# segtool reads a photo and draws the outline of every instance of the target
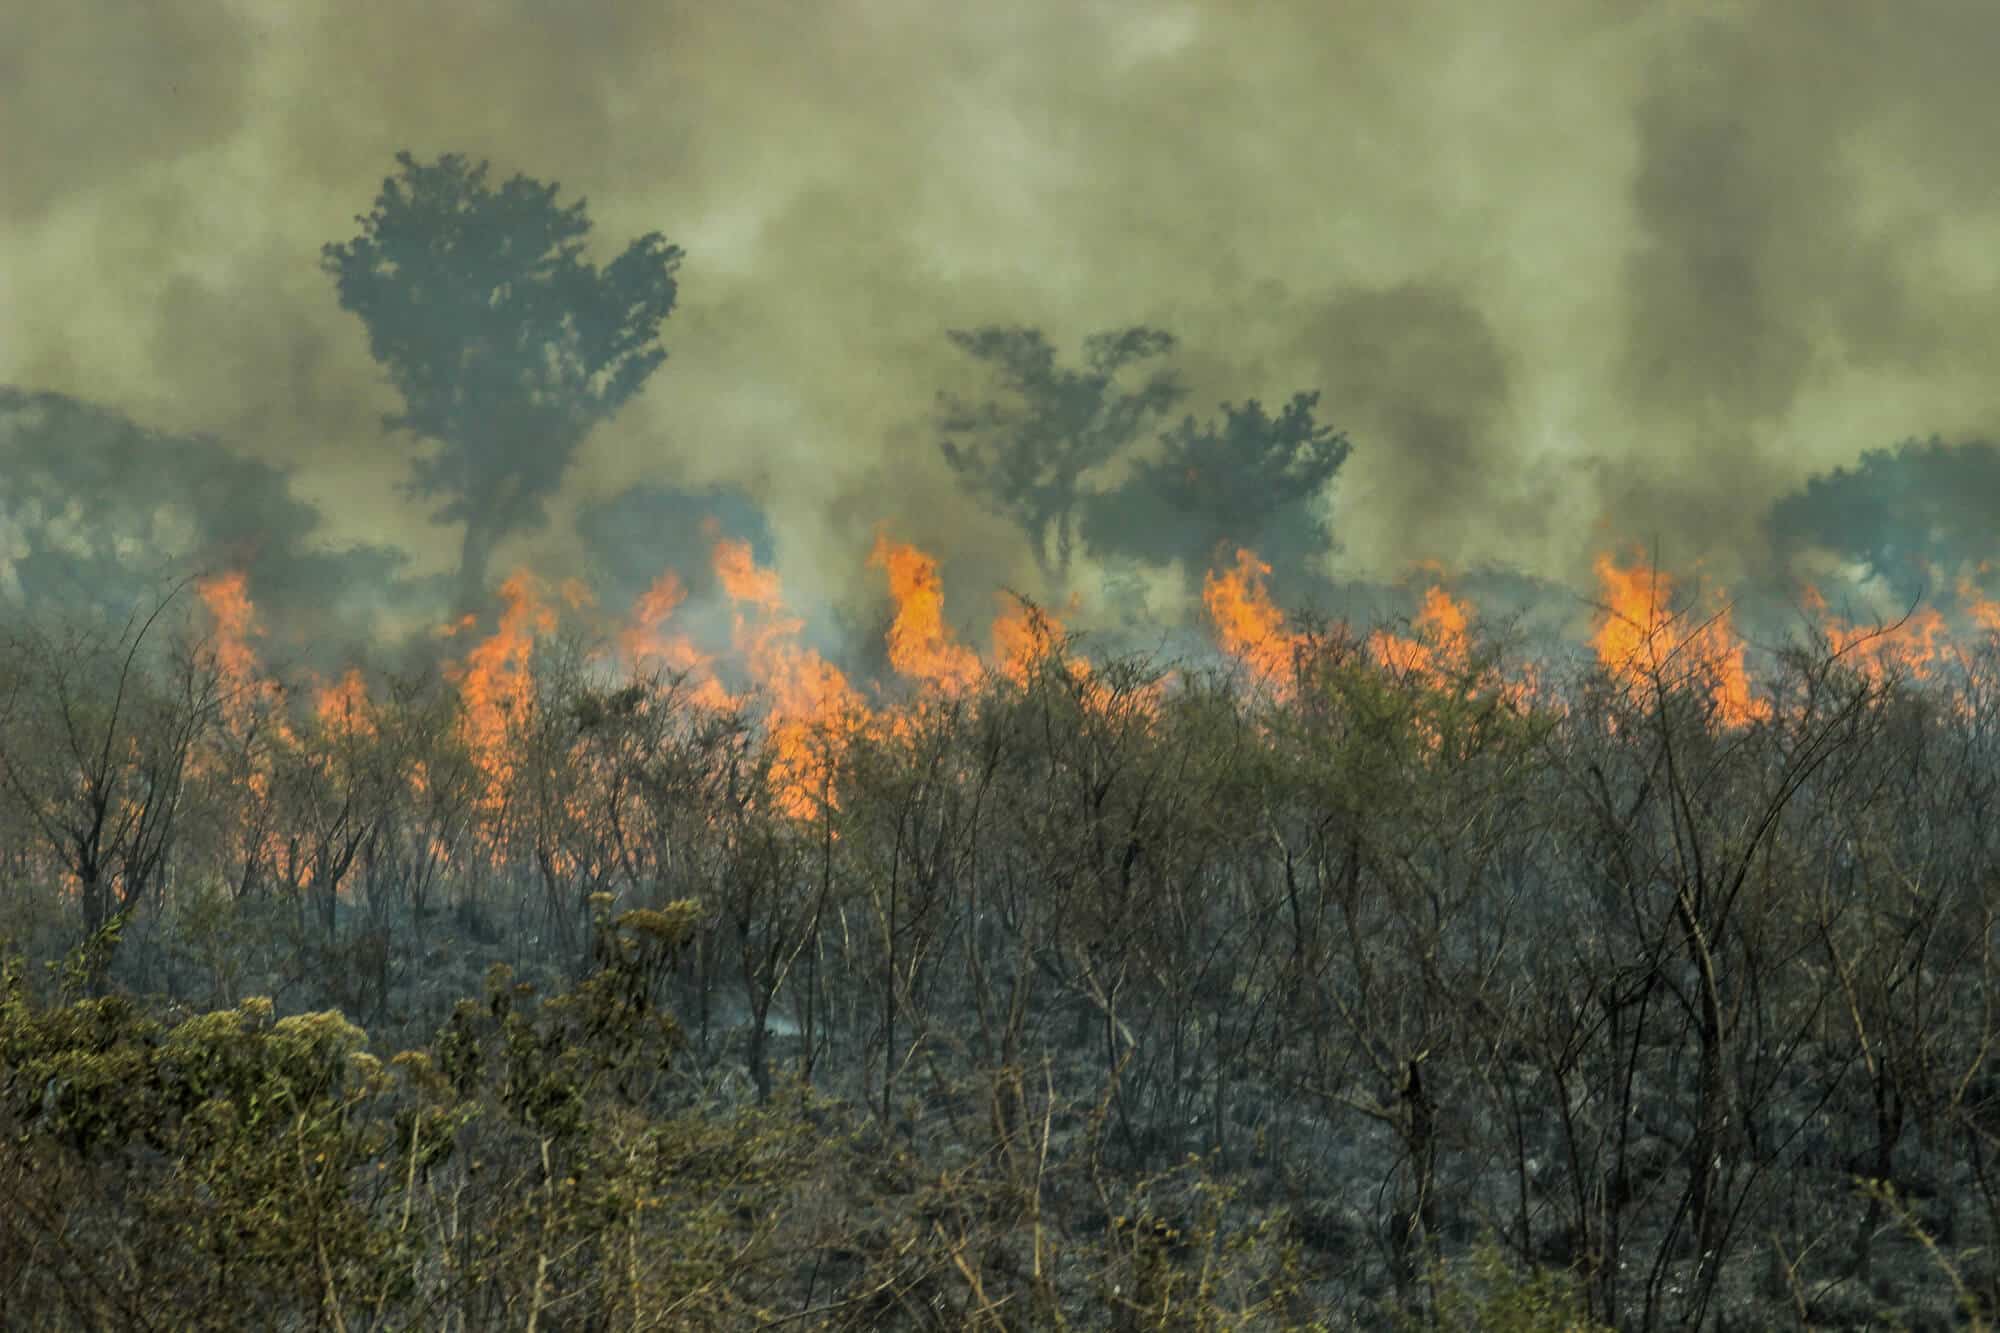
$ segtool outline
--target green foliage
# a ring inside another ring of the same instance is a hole
[[[695,907],[685,902],[613,915],[598,904],[599,964],[573,991],[541,1002],[502,967],[490,974],[485,1005],[462,1002],[428,1050],[403,1051],[385,1064],[366,1050],[366,1034],[334,1011],[276,1017],[269,999],[165,1022],[122,995],[38,1005],[26,991],[20,959],[9,960],[0,997],[0,1186],[9,1192],[4,1235],[42,1255],[33,1295],[78,1323],[119,1322],[119,1311],[166,1300],[220,1326],[287,1311],[402,1325],[444,1300],[466,1310],[525,1311],[586,1298],[636,1326],[688,1327],[738,1305],[730,1286],[774,1224],[774,1198],[795,1185],[812,1145],[802,1114],[809,1103],[717,1121],[667,1112],[658,1094],[680,1035],[656,1001],[662,969],[687,939]]]
[[[1094,1279],[1098,1299],[1117,1329],[1219,1333],[1277,1325],[1297,1327],[1281,1318],[1282,1312],[1297,1307],[1300,1292],[1295,1255],[1278,1244],[1282,1218],[1274,1214],[1245,1216],[1236,1199],[1237,1189],[1216,1179],[1199,1158],[1192,1158],[1173,1171],[1141,1178],[1133,1187],[1126,1208],[1110,1218],[1107,1247]],[[1270,1273],[1260,1282],[1245,1282],[1247,1273]]]
[[[1455,1333],[1609,1333],[1608,1327],[1589,1319],[1577,1282],[1568,1274],[1539,1269],[1523,1273],[1510,1265],[1496,1244],[1489,1239],[1456,1262],[1438,1264],[1433,1278],[1437,1307],[1429,1320],[1402,1315],[1398,1326],[1413,1333],[1420,1329],[1440,1329]]]
[[[19,1275],[24,1293],[63,1327],[127,1322],[141,1305],[186,1311],[190,1328],[318,1319],[353,1328],[426,1324],[448,1309],[470,1324],[515,1324],[560,1310],[628,1328],[738,1328],[781,1316],[775,1300],[803,1273],[855,1265],[849,1296],[823,1303],[824,1327],[864,1329],[917,1301],[971,1315],[1025,1299],[1009,1252],[1029,1239],[998,1205],[1008,1187],[974,1170],[925,1181],[903,1151],[880,1160],[870,1134],[848,1125],[838,1105],[789,1085],[763,1107],[719,1115],[670,1111],[653,1076],[677,1047],[677,1029],[651,998],[658,965],[688,940],[696,907],[683,902],[616,914],[597,904],[601,964],[573,992],[543,1000],[496,967],[482,1002],[462,1001],[431,1046],[376,1059],[361,1030],[333,1011],[276,1017],[268,998],[169,1021],[151,1016],[127,997],[75,998],[40,1006],[25,991],[19,959],[9,961],[0,1011],[0,1236],[38,1259]],[[1237,1264],[1272,1251],[1274,1218],[1240,1218],[1229,1191],[1194,1164],[1141,1184],[1100,1243],[1071,1247],[1061,1265],[1068,1285],[1086,1281],[1123,1328],[1259,1328],[1298,1294],[1297,1276],[1250,1291]],[[1038,1307],[1060,1324],[1076,1298],[1035,1282]],[[1193,1209],[1185,1235],[1156,1208]],[[834,1220],[877,1215],[881,1231]]]
[[[54,1267],[118,1288],[135,1301],[148,1283],[168,1280],[188,1295],[250,1302],[248,1308],[309,1298],[326,1282],[378,1268],[382,1242],[350,1182],[384,1147],[383,1127],[363,1113],[390,1086],[378,1062],[363,1050],[364,1034],[335,1013],[300,1014],[272,1022],[272,1004],[265,998],[169,1024],[150,1018],[124,997],[79,999],[44,1010],[27,999],[14,966],[0,1013],[0,1104],[19,1171],[5,1173],[27,1197],[16,1197],[20,1225],[34,1235],[36,1220],[68,1217],[90,1204],[109,1206],[135,1240],[119,1265],[119,1246],[93,1252],[65,1239],[66,1227],[34,1238],[64,1256]],[[97,1305],[71,1311],[88,1319]]]

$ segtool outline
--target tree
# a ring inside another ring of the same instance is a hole
[[[1109,461],[1184,395],[1178,376],[1171,369],[1158,369],[1130,391],[1119,388],[1120,372],[1171,351],[1176,341],[1165,331],[1136,327],[1095,334],[1085,340],[1083,369],[1058,366],[1055,350],[1037,328],[988,326],[973,331],[950,330],[951,342],[990,369],[1005,398],[974,404],[943,394],[938,418],[943,456],[971,491],[996,511],[1014,520],[1034,542],[1036,559],[1046,577],[1066,576],[1074,550],[1081,479],[1091,470]]]
[[[194,647],[157,655],[149,638],[178,595],[178,586],[143,617],[134,614],[116,635],[101,626],[74,627],[58,637],[31,627],[9,637],[0,708],[0,789],[24,814],[54,866],[75,886],[81,910],[89,986],[100,991],[116,935],[104,935],[118,914],[132,911],[163,882],[178,834],[188,779],[202,742],[221,715],[223,686],[211,655]]]
[[[405,410],[384,423],[433,443],[435,451],[414,460],[413,494],[443,501],[436,518],[466,523],[460,566],[459,610],[473,610],[482,599],[491,549],[507,534],[538,523],[577,448],[595,424],[614,415],[666,359],[657,332],[675,306],[681,250],[654,232],[637,238],[602,271],[581,256],[591,226],[584,199],[562,208],[555,201],[558,188],[517,174],[495,190],[487,185],[488,166],[449,153],[426,165],[404,152],[353,240],[323,247],[323,268],[335,279],[342,308],[358,315],[368,328],[372,353],[403,398]]]
[[[1766,522],[1780,554],[1791,560],[1815,546],[1865,568],[1864,578],[1883,578],[1904,597],[1924,592],[1934,572],[1988,559],[1993,548],[1990,497],[2000,482],[2000,447],[1984,440],[1948,443],[1934,436],[1927,441],[1908,440],[1891,449],[1867,449],[1856,463],[1813,476],[1770,508]]]
[[[1297,392],[1278,415],[1268,414],[1258,400],[1221,404],[1222,419],[1200,422],[1191,414],[1160,436],[1162,455],[1138,465],[1127,482],[1091,508],[1084,527],[1094,546],[1126,550],[1144,559],[1188,558],[1191,574],[1207,566],[1224,544],[1266,546],[1272,524],[1313,497],[1334,477],[1352,450],[1348,437],[1316,420],[1317,392]]]

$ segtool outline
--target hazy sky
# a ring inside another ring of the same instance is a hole
[[[1333,493],[1337,573],[1389,577],[1426,558],[1575,579],[1605,543],[1632,538],[1722,575],[1756,564],[1759,517],[1809,475],[1910,435],[1994,433],[2000,227],[1998,7],[1959,0],[1654,5],[1615,0],[1429,3],[831,0],[629,4],[558,0],[8,0],[0,15],[0,382],[107,403],[158,429],[211,432],[256,458],[295,465],[298,492],[326,508],[334,540],[401,543],[427,571],[451,566],[459,535],[398,494],[410,446],[377,425],[397,405],[317,263],[322,243],[350,239],[399,151],[468,153],[588,196],[601,258],[648,229],[686,247],[681,306],[664,330],[672,358],[641,399],[586,443],[548,531],[505,547],[495,566],[573,552],[569,516],[634,484],[742,483],[766,506],[786,577],[807,596],[860,576],[877,519],[991,579],[1033,583],[1026,542],[958,497],[927,422],[934,394],[960,372],[942,331],[987,322],[1039,323],[1066,347],[1090,329],[1146,322],[1179,334],[1196,407],[1313,387],[1356,448]]]

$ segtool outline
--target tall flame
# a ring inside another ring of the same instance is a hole
[[[1769,715],[1769,702],[1752,696],[1746,662],[1746,646],[1734,634],[1727,607],[1700,621],[1672,609],[1673,585],[1671,578],[1641,560],[1622,566],[1609,555],[1599,555],[1595,565],[1604,604],[1591,642],[1600,662],[1619,682],[1639,686],[1649,685],[1657,674],[1679,681],[1701,673],[1710,678],[1712,697],[1723,725],[1737,728]]]
[[[256,611],[248,593],[247,575],[237,570],[198,580],[195,589],[214,626],[208,649],[225,689],[222,714],[228,726],[240,736],[246,736],[268,713],[280,695],[276,683],[260,675],[258,656],[248,641],[257,628]],[[273,718],[281,739],[291,739],[281,715]]]
[[[255,623],[255,612],[248,595],[246,575],[238,570],[201,579],[196,584],[196,590],[213,623],[212,653],[226,680],[233,685],[246,686],[254,679],[256,657],[246,641]]]
[[[471,649],[464,660],[449,670],[463,700],[462,732],[486,781],[485,801],[491,809],[504,804],[505,786],[513,771],[506,753],[511,720],[525,718],[534,698],[532,660],[536,637],[552,633],[557,623],[554,611],[539,600],[538,584],[530,573],[523,569],[510,576],[499,589],[505,605],[494,633]]]
[[[376,734],[366,682],[358,668],[350,667],[337,682],[320,685],[315,694],[316,711],[322,726],[329,735],[360,739],[372,739]]]
[[[737,605],[732,637],[750,675],[767,697],[766,729],[775,753],[772,774],[781,809],[799,818],[815,815],[831,781],[826,748],[829,737],[856,732],[870,718],[865,704],[841,671],[797,639],[804,621],[787,613],[777,572],[758,566],[747,543],[726,537],[717,539],[712,554],[714,570],[727,596]]]
[[[2000,634],[2000,601],[1986,598],[1975,579],[1970,575],[1960,578],[1957,587],[1959,598],[1969,616],[1981,632],[1989,635]],[[1982,575],[1988,571],[1983,564],[1979,571]]]
[[[990,633],[998,673],[1018,687],[1025,686],[1033,666],[1053,653],[1064,632],[1063,624],[1051,613],[1031,605],[1019,598],[1010,596],[992,623]]]
[[[1287,629],[1283,612],[1271,601],[1266,584],[1272,568],[1247,549],[1238,549],[1234,569],[1220,573],[1211,570],[1204,578],[1203,599],[1224,651],[1246,663],[1263,683],[1282,692],[1290,681],[1303,636]]]
[[[888,633],[888,654],[891,665],[900,675],[932,686],[949,695],[961,694],[979,685],[983,672],[977,654],[956,641],[944,620],[942,588],[936,560],[916,547],[891,541],[886,534],[878,534],[869,565],[885,570],[897,613]]]
[[[684,675],[690,683],[692,701],[702,706],[722,711],[734,709],[741,702],[728,692],[714,673],[714,658],[700,649],[689,634],[667,632],[665,623],[687,598],[686,586],[676,571],[667,570],[635,601],[628,626],[619,636],[619,646],[628,668],[636,672],[658,667]]]

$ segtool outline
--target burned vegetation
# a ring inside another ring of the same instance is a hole
[[[726,657],[675,634],[673,585],[654,589],[612,633],[518,577],[489,627],[462,629],[442,671],[317,678],[264,663],[242,579],[199,580],[122,630],[9,639],[0,727],[8,961],[0,1005],[0,1298],[8,1324],[48,1327],[1268,1328],[1426,1323],[1462,1328],[1941,1322],[1993,1308],[1996,1175],[1996,657],[1971,601],[1962,633],[1862,632],[1821,614],[1792,649],[1761,653],[1646,567],[1606,561],[1592,653],[1565,664],[1522,656],[1441,585],[1409,622],[1366,636],[1280,614],[1249,552],[1206,577],[1216,662],[1096,658],[1049,613],[1015,602],[978,650],[948,628],[935,561],[883,536],[872,559],[893,600],[887,683],[855,684],[803,642],[774,571],[718,536],[712,571],[735,615]]]

